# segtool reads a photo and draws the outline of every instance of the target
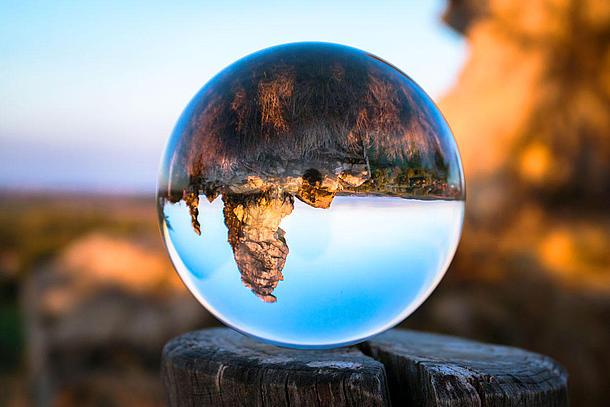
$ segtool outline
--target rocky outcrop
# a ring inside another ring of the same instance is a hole
[[[228,229],[228,240],[232,248],[235,260],[242,277],[242,282],[265,302],[276,302],[276,297],[271,294],[277,285],[283,278],[282,272],[289,250],[284,236],[285,232],[279,227],[281,220],[292,212],[294,201],[291,195],[275,192],[247,195],[223,195],[225,224]]]
[[[281,220],[293,211],[294,197],[313,207],[325,209],[329,208],[335,195],[345,188],[359,187],[369,179],[365,166],[349,164],[344,165],[336,164],[335,174],[328,172],[323,173],[313,168],[306,169],[298,175],[294,173],[283,177],[264,178],[260,176],[248,175],[242,177],[239,171],[224,178],[217,179],[212,183],[203,183],[198,190],[211,202],[221,195],[224,206],[223,213],[228,231],[228,241],[232,248],[235,260],[242,277],[242,282],[265,302],[276,302],[277,298],[271,294],[283,277],[282,273],[289,250],[284,236],[285,232],[279,226]],[[197,218],[198,214],[199,195],[194,192],[184,193],[184,199],[190,213],[194,233],[201,234],[201,227]]]
[[[296,197],[305,203],[316,208],[328,209],[337,191],[321,187],[321,181],[314,181],[304,180],[301,187],[296,195]]]
[[[185,194],[184,200],[189,209],[189,211],[191,218],[191,223],[194,231],[199,235],[201,235],[201,228],[200,224],[198,220],[199,211],[198,207],[199,203],[199,194],[192,192],[188,192],[190,193]]]
[[[289,250],[284,236],[285,232],[279,226],[281,220],[292,212],[295,197],[314,208],[328,209],[336,194],[350,188],[358,188],[370,179],[366,166],[362,165],[336,162],[331,170],[306,168],[310,165],[319,163],[306,162],[287,165],[283,176],[265,176],[260,174],[254,175],[238,170],[209,182],[201,181],[187,192],[183,192],[183,198],[189,211],[193,231],[200,236],[202,232],[198,217],[200,196],[204,196],[210,203],[220,195],[224,204],[223,214],[228,231],[228,241],[232,248],[237,266],[242,276],[242,282],[265,302],[276,302],[276,297],[271,294],[277,285],[283,278],[282,272]]]

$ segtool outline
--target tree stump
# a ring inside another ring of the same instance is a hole
[[[226,328],[216,328],[192,332],[172,339],[163,349],[162,376],[168,406],[383,406],[391,405],[398,406],[567,406],[567,374],[564,368],[548,357],[512,347],[492,345],[448,336],[395,329],[379,335],[359,345],[331,350],[295,350],[276,347],[247,337]]]

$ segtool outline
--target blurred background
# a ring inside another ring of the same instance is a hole
[[[168,339],[185,331],[218,324],[188,293],[169,264],[158,230],[153,198],[158,164],[165,141],[184,106],[205,82],[229,63],[256,50],[281,43],[306,40],[338,42],[372,52],[404,70],[434,98],[451,125],[462,154],[467,182],[467,213],[461,243],[452,266],[436,291],[402,326],[520,347],[552,356],[568,369],[573,406],[605,406],[610,395],[610,24],[610,2],[602,0],[548,0],[348,1],[216,2],[22,1],[4,0],[0,10],[0,406],[157,406],[163,404],[158,373],[161,347]]]

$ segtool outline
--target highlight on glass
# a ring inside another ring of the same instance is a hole
[[[319,43],[296,43],[269,48],[243,58],[223,70],[197,93],[177,122],[163,156],[158,183],[157,205],[162,232],[172,263],[189,290],[215,316],[234,329],[278,345],[302,348],[334,347],[359,342],[402,321],[426,299],[439,282],[452,259],[460,237],[464,208],[464,178],[458,150],[448,125],[434,103],[417,84],[394,66],[367,52],[337,44]]]

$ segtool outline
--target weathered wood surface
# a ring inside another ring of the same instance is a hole
[[[563,367],[549,357],[511,347],[486,344],[449,336],[393,329],[359,345],[366,354],[381,362],[385,367],[393,405],[434,406],[568,406],[567,373]]]
[[[384,366],[355,348],[345,348],[332,350],[298,351],[276,347],[246,337],[226,328],[217,328],[188,333],[172,340],[164,347],[162,365],[162,376],[166,392],[166,399],[169,406],[382,406],[390,404]]]
[[[453,337],[394,329],[356,346],[331,350],[294,350],[275,347],[246,337],[226,328],[217,328],[188,333],[171,340],[163,349],[162,376],[168,406],[387,406],[567,406],[567,373],[561,366],[548,357],[515,348],[485,344]]]

